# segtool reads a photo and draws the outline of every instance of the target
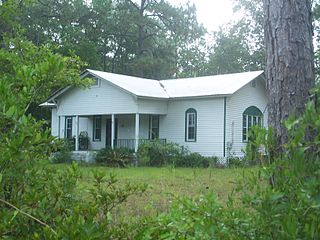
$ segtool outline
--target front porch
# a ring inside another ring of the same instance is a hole
[[[73,145],[72,149],[77,152],[80,151],[97,150],[108,147],[115,148],[125,147],[137,152],[139,145],[149,141],[159,141],[163,144],[167,143],[165,138],[160,138],[160,121],[163,116],[151,114],[108,114],[84,116],[83,115],[67,116],[58,116],[58,127],[57,125],[58,133],[58,138],[62,138],[69,139]]]

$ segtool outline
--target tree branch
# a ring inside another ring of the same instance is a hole
[[[131,3],[131,5],[137,9],[139,12],[140,10],[140,9],[132,0],[128,0],[129,3]]]
[[[0,203],[1,202],[10,207],[14,209],[20,213],[32,219],[42,225],[48,228],[56,235],[57,235],[57,232],[52,229],[49,225],[33,216],[25,212],[8,202],[2,199],[0,199]]]
[[[36,89],[34,91],[30,99],[30,100],[25,109],[25,113],[27,112],[30,106],[34,100],[39,91],[41,90],[44,84],[42,82],[39,87]]]

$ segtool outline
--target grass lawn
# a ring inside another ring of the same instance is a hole
[[[198,196],[201,194],[205,194],[211,191],[215,193],[219,202],[224,203],[234,187],[236,182],[242,175],[243,171],[249,171],[250,169],[216,169],[212,168],[206,169],[179,168],[173,169],[171,167],[157,168],[144,167],[120,169],[116,168],[110,168],[98,166],[80,166],[82,177],[80,184],[81,189],[80,194],[87,195],[87,190],[93,185],[93,171],[103,171],[115,173],[119,180],[119,184],[123,184],[127,182],[136,183],[147,183],[149,187],[146,193],[141,196],[131,196],[126,203],[116,210],[116,217],[126,217],[153,216],[167,210],[171,202],[174,198],[183,196],[192,197]],[[63,169],[67,166],[64,164],[55,164],[54,167]]]

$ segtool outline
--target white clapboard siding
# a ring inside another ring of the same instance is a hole
[[[244,152],[246,144],[242,139],[242,125],[242,121],[243,113],[248,107],[253,106],[257,107],[263,114],[264,126],[267,126],[266,122],[267,118],[267,103],[266,90],[264,84],[265,84],[264,80],[260,79],[256,81],[255,87],[250,83],[246,85],[230,97],[227,102],[227,136],[226,141],[232,144],[231,154],[237,156],[244,156]]]
[[[117,116],[118,120],[118,139],[134,139],[135,135],[135,115],[133,114],[129,115],[121,115]]]
[[[135,114],[132,114],[128,115],[117,115],[118,121],[118,139],[135,139]],[[149,130],[149,115],[141,114],[140,113],[139,119],[140,117],[139,126],[139,138],[143,139],[147,139],[148,138]]]
[[[138,99],[138,112],[141,114],[167,114],[168,108],[167,110],[168,100],[161,100],[149,99],[145,99],[141,98],[143,99]]]
[[[148,139],[149,137],[149,115],[145,114],[140,114],[140,118],[139,131],[139,137],[142,139]],[[134,126],[131,127],[134,128]]]
[[[90,115],[117,114],[123,114],[137,112],[138,110],[136,101],[134,96],[116,87],[112,86],[105,81],[101,81],[100,87],[92,87],[88,89],[82,89],[74,88],[68,91],[58,98],[58,115]]]
[[[177,143],[187,147],[190,151],[199,153],[205,156],[214,156],[223,157],[223,123],[224,115],[223,111],[224,103],[223,98],[219,97],[219,98],[196,99],[190,100],[170,100],[168,104],[168,115],[160,117],[160,138],[165,138],[169,141]],[[190,108],[194,108],[197,112],[197,142],[185,142],[185,112]]]

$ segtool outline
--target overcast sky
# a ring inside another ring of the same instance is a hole
[[[197,9],[197,13],[198,21],[204,25],[210,33],[210,31],[218,30],[219,26],[221,26],[227,23],[231,20],[233,19],[232,0],[190,0],[191,3],[195,3]],[[185,3],[189,0],[168,0],[170,3],[178,5],[181,3]]]

